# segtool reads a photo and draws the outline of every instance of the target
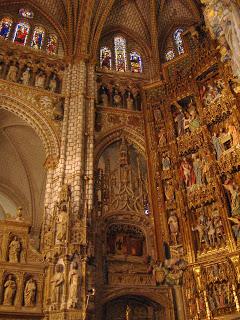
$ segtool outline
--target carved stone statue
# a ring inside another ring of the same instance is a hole
[[[30,73],[30,69],[28,66],[26,69],[22,74],[21,81],[22,79],[22,84],[27,85],[29,85],[31,75]]]
[[[59,264],[55,266],[56,267],[54,275],[52,276],[51,283],[51,303],[54,304],[59,304],[62,302],[62,298],[64,281],[63,266]]]
[[[16,293],[17,287],[16,283],[12,275],[9,275],[7,279],[4,284],[4,294],[3,305],[9,306],[7,305],[13,305]]]
[[[43,72],[44,71],[40,71],[36,76],[35,81],[35,87],[41,88],[44,89],[45,87],[46,76],[45,75]]]
[[[57,219],[56,234],[56,239],[60,242],[66,240],[67,229],[68,219],[68,215],[67,208],[65,204],[64,204],[60,206],[60,208]]]
[[[18,69],[16,65],[14,64],[15,65],[11,65],[7,74],[6,80],[10,81],[17,82],[17,77]]]
[[[134,100],[131,94],[131,92],[129,92],[128,91],[126,100],[127,104],[127,109],[129,110],[133,110],[134,108]]]
[[[26,283],[24,291],[24,304],[25,306],[29,306],[31,307],[35,305],[36,303],[36,296],[37,288],[35,280],[34,281],[31,277]]]
[[[63,203],[63,202],[67,203],[69,201],[71,193],[70,195],[70,186],[67,184],[63,184],[60,192],[60,202]]]
[[[52,92],[56,92],[57,84],[56,76],[54,74],[53,76],[50,80],[49,85],[49,90]]]
[[[13,240],[11,241],[9,245],[9,249],[8,254],[9,262],[14,263],[18,263],[20,258],[21,248],[21,244],[17,237],[18,236],[14,236]]]
[[[78,300],[78,292],[79,280],[78,263],[76,262],[74,262],[72,266],[72,269],[69,274],[69,293],[68,304],[68,308],[76,308]]]

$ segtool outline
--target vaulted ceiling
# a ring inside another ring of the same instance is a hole
[[[197,22],[200,18],[200,0],[83,0],[0,0],[0,4],[8,5],[15,4],[30,6],[44,15],[55,28],[61,36],[65,50],[68,56],[80,56],[85,55],[94,58],[101,35],[108,30],[113,29],[122,29],[130,33],[143,42],[152,49],[159,47],[155,42],[162,41],[168,32],[174,25],[181,24],[189,25]]]

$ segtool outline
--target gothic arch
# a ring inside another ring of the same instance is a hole
[[[121,135],[125,135],[127,136],[127,140],[131,141],[139,152],[146,158],[145,153],[145,146],[144,137],[142,136],[130,127],[124,126],[120,126],[122,127],[115,128],[108,132],[103,136],[99,138],[99,142],[96,143],[95,148],[95,166],[96,166],[103,152],[108,146],[117,141],[123,136]]]
[[[164,310],[164,314],[167,320],[168,319],[175,319],[174,312],[172,296],[171,289],[168,290],[168,294],[160,288],[154,289],[156,290],[147,289],[143,292],[139,292],[139,288],[128,287],[126,288],[119,288],[110,290],[101,296],[101,300],[102,306],[106,305],[108,303],[117,299],[122,298],[129,296],[141,298],[145,299],[149,302],[157,304],[161,306]]]
[[[3,94],[0,98],[0,108],[7,110],[14,114],[30,125],[37,134],[41,140],[45,149],[47,158],[51,158],[56,160],[59,156],[59,141],[57,136],[50,124],[48,120],[41,114],[35,110],[32,106],[27,103],[24,103],[22,100],[15,97],[8,96]]]

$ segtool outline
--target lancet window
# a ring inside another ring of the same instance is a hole
[[[16,27],[14,35],[13,42],[24,46],[26,43],[30,28],[29,24],[28,24],[24,22],[19,22]]]
[[[42,47],[43,42],[45,33],[45,31],[42,27],[38,26],[36,27],[35,27],[32,40],[31,45],[32,48],[37,49],[41,49]]]
[[[128,50],[127,40],[123,36],[119,35],[114,37],[113,44],[109,46],[103,45],[100,49],[100,67],[106,70],[110,70],[114,69],[119,72],[124,72],[129,71],[135,73],[142,73],[143,69],[142,58],[140,54],[134,50]],[[114,52],[114,55],[111,53]]]
[[[0,23],[0,37],[5,38],[3,39],[7,39],[9,36],[9,34],[12,26],[13,20],[7,17],[6,17],[2,19]]]
[[[164,57],[167,62],[172,60],[185,52],[184,48],[183,37],[182,39],[182,34],[184,30],[182,28],[178,28],[172,33],[171,34],[167,41],[167,48],[165,52],[165,57]]]
[[[131,52],[130,55],[130,62],[131,72],[137,73],[141,73],[142,71],[142,63],[141,56],[136,52]]]
[[[119,36],[114,38],[115,51],[115,55],[116,71],[125,72],[126,70],[126,41],[123,37]]]
[[[107,47],[102,47],[100,50],[100,62],[101,68],[109,70],[111,70],[112,64],[112,57],[111,50]]]

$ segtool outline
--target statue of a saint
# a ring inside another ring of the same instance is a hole
[[[69,274],[69,292],[68,307],[71,308],[76,308],[78,300],[78,290],[79,280],[78,263],[76,262],[74,262],[72,266],[72,269]]]
[[[49,85],[49,90],[52,92],[56,92],[57,86],[57,82],[56,77],[54,74],[53,76],[50,80]]]
[[[9,306],[14,304],[14,300],[16,293],[17,286],[15,281],[12,275],[9,275],[7,279],[4,284],[4,296],[3,305]]]
[[[18,263],[19,261],[21,250],[21,244],[17,237],[18,236],[14,236],[13,240],[11,241],[9,245],[9,249],[8,254],[9,262],[14,263]]]
[[[18,69],[16,65],[14,64],[15,65],[11,65],[7,74],[6,80],[10,81],[17,82],[17,77]]]
[[[24,304],[25,306],[29,306],[31,307],[35,305],[36,303],[36,294],[37,288],[36,283],[31,277],[26,283],[24,291]]]
[[[35,81],[35,87],[41,88],[44,89],[45,87],[46,76],[45,75],[43,72],[44,71],[40,71],[36,76]]]
[[[30,69],[28,66],[26,69],[22,74],[21,81],[22,79],[22,84],[27,85],[29,85],[31,75],[30,73]]]
[[[67,208],[65,204],[62,204],[59,211],[57,221],[56,239],[61,242],[65,240],[66,240],[67,229],[68,219],[68,215]]]
[[[134,100],[132,96],[131,92],[128,91],[126,100],[127,104],[127,109],[129,110],[133,110],[134,108]]]
[[[64,281],[63,266],[59,264],[56,266],[55,272],[51,280],[51,303],[55,304],[59,304],[61,303],[63,290]]]

